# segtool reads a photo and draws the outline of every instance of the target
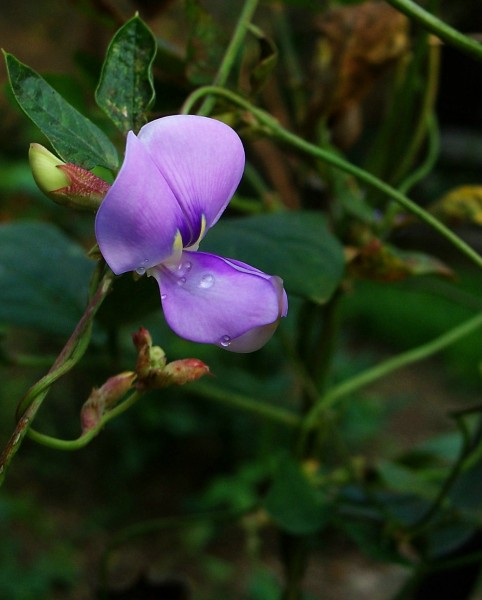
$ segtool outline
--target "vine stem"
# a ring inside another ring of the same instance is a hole
[[[411,0],[385,0],[391,5],[398,10],[419,23],[425,28],[433,33],[441,39],[478,60],[482,60],[482,44],[463,34],[441,20],[434,15]]]
[[[242,44],[252,18],[257,8],[259,0],[246,0],[240,14],[234,31],[213,83],[216,86],[224,86],[226,83],[233,66]],[[212,111],[215,101],[213,97],[207,97],[204,101],[198,112],[200,116],[208,116]]]
[[[316,426],[321,413],[329,409],[342,398],[401,368],[429,357],[442,350],[471,333],[482,327],[482,312],[460,324],[431,341],[389,359],[343,382],[329,390],[317,403],[306,417],[302,428],[307,432]]]
[[[399,191],[367,171],[349,162],[336,154],[315,145],[286,130],[277,120],[263,110],[256,107],[243,98],[232,92],[215,86],[204,86],[196,90],[188,97],[181,110],[182,114],[188,114],[199,99],[206,95],[218,95],[226,98],[235,104],[249,112],[259,123],[266,128],[266,132],[292,147],[323,161],[355,177],[359,180],[380,191],[430,226],[444,237],[462,253],[480,268],[482,268],[482,257],[470,246],[435,217]]]
[[[85,352],[89,344],[92,328],[92,323],[94,317],[111,288],[114,276],[110,269],[99,282],[96,290],[92,295],[89,303],[83,315],[65,346],[46,375],[31,387],[19,405],[17,424],[6,446],[0,456],[0,487],[4,480],[7,469],[26,435],[52,384],[70,370],[78,362]],[[100,270],[104,268],[102,262],[94,275],[93,282],[98,280]]]
[[[284,409],[274,406],[261,403],[253,399],[240,394],[229,391],[218,389],[211,385],[204,383],[194,383],[191,388],[193,393],[217,401],[221,404],[230,406],[250,413],[260,418],[269,420],[290,427],[298,427],[301,423],[301,418],[297,415]]]
[[[32,429],[28,430],[29,437],[38,443],[56,450],[69,451],[75,451],[85,446],[100,432],[107,422],[123,413],[137,402],[143,395],[142,391],[136,390],[123,401],[103,415],[96,426],[86,432],[74,440],[66,440],[57,438],[44,434]]]

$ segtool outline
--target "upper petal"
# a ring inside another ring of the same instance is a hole
[[[117,274],[138,269],[147,269],[165,260],[172,255],[177,233],[183,218],[182,213],[175,197],[168,184],[151,158],[149,152],[131,131],[127,138],[126,154],[121,170],[98,210],[95,226],[97,240],[102,254],[112,270]]]
[[[176,270],[160,265],[151,271],[159,283],[165,318],[173,330],[182,337],[197,342],[212,343],[241,352],[249,352],[257,349],[267,341],[276,328],[276,324],[285,309],[285,296],[280,279],[271,277],[247,265],[202,252],[184,252],[180,266]]]
[[[218,219],[226,207],[238,185],[244,169],[245,157],[242,142],[234,130],[223,123],[211,118],[192,115],[175,115],[154,120],[143,127],[138,134],[139,139],[166,180],[177,199],[185,216],[185,226],[181,230],[185,248],[195,244],[203,234],[202,218],[204,214],[207,228],[211,227]]]

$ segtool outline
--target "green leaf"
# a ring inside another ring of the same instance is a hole
[[[288,292],[307,298],[316,303],[322,304],[329,300],[343,277],[344,269],[344,256],[342,246],[328,229],[324,217],[319,213],[304,211],[302,212],[289,212],[232,219],[226,219],[217,224],[202,243],[202,250],[207,250],[223,256],[243,261],[270,274],[279,276],[283,279]]]
[[[87,296],[88,283],[95,264],[85,257],[83,249],[53,226],[46,223],[20,222],[0,226],[0,324],[28,327],[53,334],[64,335],[70,334],[83,312]]]
[[[118,158],[116,149],[104,133],[93,123],[79,112],[72,106],[36,72],[16,59],[13,55],[4,52],[9,80],[14,95],[20,107],[25,113],[39,128],[49,140],[56,151],[64,161],[71,162],[87,169],[99,165],[114,171],[118,165]]]
[[[146,114],[154,101],[155,95],[152,73],[152,65],[156,54],[157,46],[156,41],[152,33],[145,23],[136,15],[121,27],[114,36],[109,46],[103,66],[99,83],[95,95],[97,103],[118,128],[125,134],[130,130],[138,131],[147,120]]]
[[[272,518],[285,530],[293,534],[302,535],[313,533],[320,530],[328,521],[329,515],[328,503],[318,490],[311,485],[298,464],[286,456],[281,462],[272,484],[264,501],[264,506]]]
[[[436,486],[433,482],[426,479],[421,471],[414,471],[403,465],[388,461],[380,461],[377,467],[378,472],[384,483],[390,490],[399,492],[405,494],[411,494],[430,500],[437,494]]]

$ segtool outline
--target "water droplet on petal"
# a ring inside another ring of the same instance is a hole
[[[192,266],[192,263],[188,261],[186,262],[181,262],[178,267],[178,272],[183,275],[187,273],[191,270]]]
[[[186,282],[186,277],[182,277],[177,280],[177,284],[180,286],[184,285]]]
[[[165,300],[167,298],[167,294],[163,293],[161,295],[161,300]]]
[[[136,273],[141,276],[145,274],[146,270],[146,268],[144,267],[139,267],[136,269]]]
[[[229,347],[229,346],[231,343],[231,339],[229,336],[225,335],[220,340],[220,345],[224,347]]]
[[[207,289],[213,286],[215,279],[213,275],[209,274],[206,274],[201,277],[199,284],[199,287],[202,288]]]

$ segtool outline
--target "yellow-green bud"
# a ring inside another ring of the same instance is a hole
[[[97,210],[110,187],[108,183],[95,175],[90,171],[71,163],[65,163],[38,143],[31,143],[29,151],[29,159],[34,179],[41,191],[58,204],[76,209],[93,211]]]
[[[29,159],[30,165],[35,182],[41,191],[48,195],[52,192],[70,185],[70,180],[66,174],[58,167],[66,164],[41,145],[37,143],[31,143],[29,150]]]

